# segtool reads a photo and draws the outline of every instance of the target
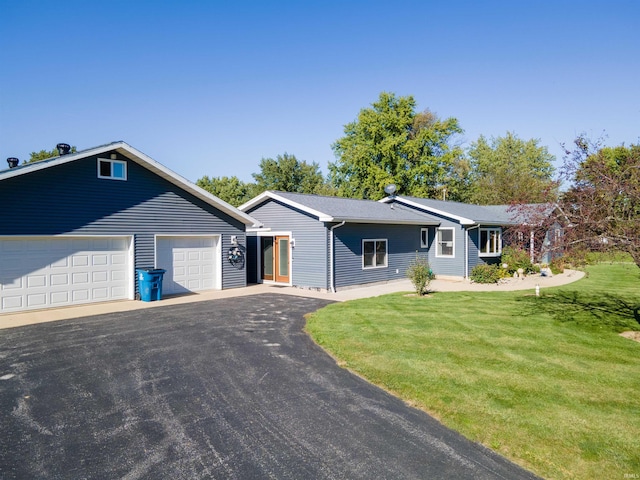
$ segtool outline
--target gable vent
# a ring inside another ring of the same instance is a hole
[[[6,159],[9,166],[9,168],[13,168],[17,167],[19,163],[19,159],[14,157],[10,157]]]
[[[61,156],[65,155],[69,153],[71,149],[70,145],[65,143],[59,143],[55,146],[58,150],[59,155]]]

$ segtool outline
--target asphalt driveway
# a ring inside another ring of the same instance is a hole
[[[109,314],[0,330],[0,479],[124,478],[177,479],[219,478],[224,479],[393,479],[426,478],[522,479],[535,477],[483,447],[466,440],[429,417],[339,367],[303,333],[303,315],[330,303],[324,300],[271,294],[264,294]]]

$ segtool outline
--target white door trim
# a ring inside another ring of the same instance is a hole
[[[263,230],[255,232],[258,239],[256,248],[257,252],[256,258],[257,262],[256,267],[256,278],[258,283],[271,284],[275,284],[291,286],[293,285],[294,272],[293,251],[293,235],[292,231],[280,231],[282,230],[268,231]],[[289,238],[289,259],[290,277],[288,283],[278,283],[272,280],[264,280],[262,277],[262,254],[261,237],[273,237],[275,241],[275,236],[285,236]]]

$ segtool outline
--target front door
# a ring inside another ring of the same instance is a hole
[[[289,250],[290,242],[288,236],[279,236],[271,237],[263,236],[261,239],[261,279],[269,281],[274,281],[278,283],[290,283],[290,265]]]
[[[289,243],[289,236],[276,236],[275,238],[274,259],[275,281],[279,283],[289,283],[290,279]]]

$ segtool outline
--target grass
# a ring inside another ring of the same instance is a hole
[[[640,303],[640,270],[633,264],[601,264],[587,268],[587,278],[563,287],[543,290],[539,298],[528,292],[464,292],[434,293],[422,298],[397,294],[331,305],[311,315],[306,328],[317,342],[337,358],[341,364],[432,415],[472,440],[479,442],[543,477],[561,479],[637,478],[640,473],[640,343],[618,336],[623,330],[640,330],[637,308]]]

